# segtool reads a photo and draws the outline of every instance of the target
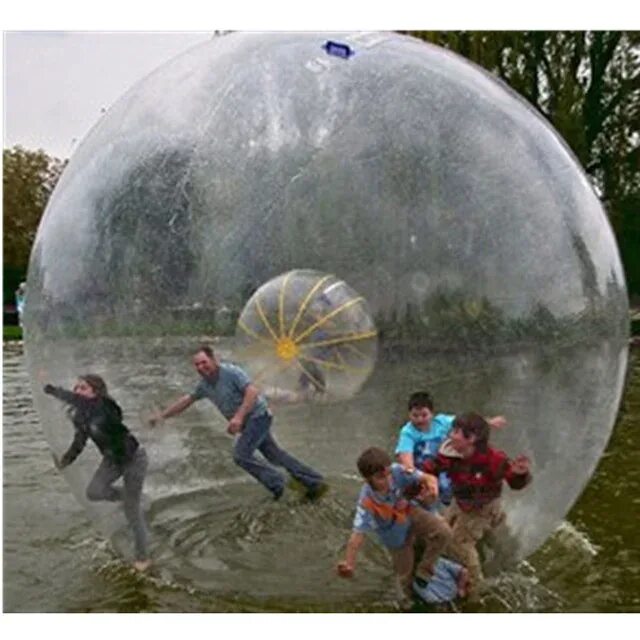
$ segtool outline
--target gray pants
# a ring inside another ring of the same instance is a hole
[[[142,447],[138,447],[132,460],[123,465],[119,465],[104,457],[87,488],[86,495],[90,501],[123,501],[125,516],[134,536],[136,560],[145,560],[148,556],[147,544],[148,540],[148,533],[141,504],[142,488],[148,464],[146,452]],[[111,486],[122,475],[124,484],[123,488]]]

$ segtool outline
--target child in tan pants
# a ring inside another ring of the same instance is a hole
[[[455,417],[451,435],[442,445],[436,459],[425,461],[424,471],[437,475],[443,471],[447,472],[452,481],[454,501],[446,514],[446,518],[452,529],[451,555],[468,568],[470,576],[470,593],[474,593],[482,577],[480,561],[476,545],[485,535],[503,522],[505,517],[501,507],[500,498],[503,481],[507,482],[512,489],[522,490],[531,480],[529,459],[520,454],[512,462],[503,451],[489,447],[489,426],[484,418],[476,414],[466,414]]]

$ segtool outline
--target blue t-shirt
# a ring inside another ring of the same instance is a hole
[[[196,401],[206,397],[213,403],[227,420],[231,419],[235,414],[243,401],[246,388],[251,382],[247,374],[239,366],[226,362],[220,362],[217,376],[214,381],[202,378],[191,395]],[[257,398],[253,407],[247,415],[246,419],[262,416],[268,412],[268,406],[264,397],[261,393]]]
[[[394,463],[391,467],[392,479],[390,492],[386,494],[377,493],[367,482],[361,489],[354,519],[353,528],[356,532],[363,533],[375,532],[383,545],[389,548],[399,548],[404,545],[411,525],[411,512],[415,507],[404,495],[404,490],[409,486],[418,482],[423,474],[417,471],[410,473],[405,472],[401,465]]]
[[[440,556],[434,566],[434,573],[431,579],[424,586],[414,581],[414,589],[423,600],[428,603],[443,603],[450,602],[456,599],[458,595],[458,580],[463,567],[458,563]]]
[[[456,415],[442,414],[436,414],[432,419],[429,429],[425,431],[417,429],[411,422],[407,422],[401,429],[395,453],[412,453],[414,458],[414,465],[420,469],[426,459],[435,460],[442,443],[449,435]],[[439,482],[439,502],[447,504],[452,500],[452,489],[450,479],[446,473],[441,473],[438,478]]]

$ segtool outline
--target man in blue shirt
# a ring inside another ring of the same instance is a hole
[[[285,479],[272,465],[283,467],[307,488],[306,496],[311,499],[318,497],[327,489],[321,475],[296,459],[278,446],[270,431],[272,416],[265,399],[241,368],[230,363],[219,362],[209,346],[201,346],[193,357],[193,363],[201,379],[194,391],[183,396],[163,411],[149,419],[152,426],[160,420],[181,413],[195,402],[204,398],[209,399],[228,421],[227,432],[232,435],[240,434],[235,443],[233,455],[234,462],[258,480],[278,499],[284,491]],[[254,453],[257,448],[270,464],[255,457]]]

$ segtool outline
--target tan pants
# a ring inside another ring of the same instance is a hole
[[[392,559],[394,570],[404,595],[410,597],[412,593],[415,555],[414,544],[420,540],[424,545],[424,553],[416,569],[414,574],[428,579],[434,571],[434,565],[439,556],[452,543],[451,531],[444,519],[417,507],[411,514],[412,522],[408,537],[402,548],[398,549],[389,549]]]
[[[477,544],[487,533],[500,525],[505,519],[505,515],[502,510],[500,500],[496,499],[480,508],[469,512],[461,511],[455,500],[446,512],[445,517],[452,530],[452,541],[449,550],[453,558],[465,566],[469,572],[469,590],[472,594],[477,588],[482,579],[482,572],[479,555],[477,549]]]

